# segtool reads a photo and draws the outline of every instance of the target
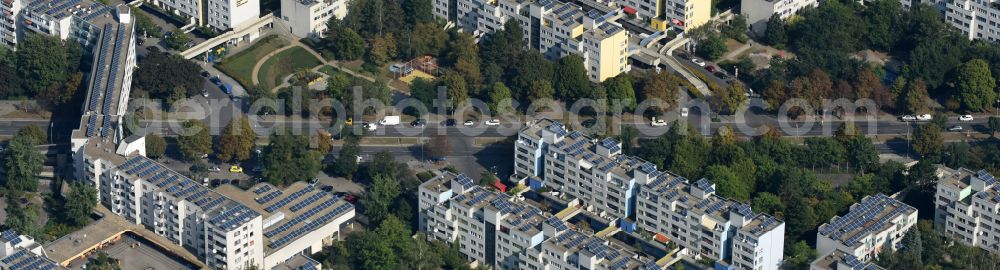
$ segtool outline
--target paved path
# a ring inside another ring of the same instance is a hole
[[[741,55],[742,54],[746,51],[753,47],[754,43],[751,39],[747,42],[749,43],[743,44],[739,47],[731,51],[730,51],[726,54],[718,61],[716,62],[722,62],[726,60],[737,61],[736,57]]]
[[[299,45],[295,43],[292,43],[269,53],[258,60],[254,67],[252,71],[252,81],[254,85],[259,85],[258,74],[260,69],[265,62],[269,59],[275,55]]]

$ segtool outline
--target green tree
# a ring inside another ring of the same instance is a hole
[[[957,73],[957,97],[964,107],[973,111],[980,111],[989,107],[996,100],[997,94],[995,90],[996,86],[996,82],[992,76],[987,61],[980,59],[976,59],[965,63],[959,69]]]
[[[631,78],[627,73],[623,73],[606,80],[602,83],[607,92],[609,100],[620,102],[622,105],[622,110],[631,111],[635,110],[637,103],[636,97]]]
[[[540,52],[532,50],[525,50],[517,61],[517,64],[507,70],[507,77],[506,84],[517,92],[516,96],[522,98],[535,97],[534,89],[536,82],[543,81],[551,85],[554,75],[554,62],[546,60]],[[554,97],[554,91],[552,94],[549,98]]]
[[[190,161],[198,159],[210,153],[212,149],[212,140],[209,127],[202,122],[201,121],[192,119],[184,122],[181,129],[178,133],[177,141],[180,151],[185,159]]]
[[[51,86],[65,81],[68,77],[67,70],[71,67],[67,60],[69,56],[66,50],[68,45],[62,41],[57,37],[40,34],[28,34],[24,40],[18,43],[18,49],[15,55],[16,57],[15,67],[17,71],[17,75],[22,79],[24,92],[20,93],[29,96],[33,96],[44,91]]]
[[[905,100],[905,108],[908,112],[915,113],[926,113],[929,109],[927,103],[930,99],[926,85],[923,80],[917,79],[907,84]]]
[[[373,224],[380,224],[386,217],[390,216],[390,208],[392,204],[401,193],[399,183],[393,176],[377,175],[373,177],[371,186],[361,201],[365,208],[365,215],[370,219]]]
[[[705,177],[712,180],[715,184],[719,195],[727,198],[745,202],[750,202],[750,194],[753,190],[733,172],[725,166],[718,165],[708,166],[705,175]]]
[[[314,150],[309,150],[309,141],[306,136],[300,135],[282,134],[288,132],[278,132],[270,136],[270,142],[262,154],[263,159],[262,162],[266,170],[264,171],[263,176],[269,183],[282,186],[291,184],[297,181],[305,181],[313,179],[320,170],[321,164],[322,154]]]
[[[408,25],[415,25],[423,23],[429,24],[434,22],[433,9],[432,0],[410,0],[402,2],[402,9],[405,14]]]
[[[903,10],[902,5],[899,1],[883,0],[868,2],[862,14],[866,21],[864,25],[867,27],[865,37],[868,45],[878,50],[887,51],[893,49],[904,32],[899,29],[903,27]]]
[[[787,269],[808,269],[810,263],[816,258],[816,251],[807,245],[805,241],[798,241],[793,245],[786,245],[787,253],[785,265],[786,263],[789,268]]]
[[[711,97],[710,101],[723,112],[730,114],[735,114],[740,107],[749,100],[745,94],[747,90],[743,84],[737,81],[731,84],[730,86],[721,88]]]
[[[677,104],[678,88],[681,78],[667,72],[662,72],[660,73],[652,73],[647,76],[641,88],[642,96],[645,101],[655,100],[659,103],[659,107],[653,108],[663,111]]]
[[[149,133],[151,134],[147,134],[145,138],[146,156],[153,159],[157,159],[163,156],[165,152],[167,145],[165,139],[159,135],[154,133]]]
[[[532,82],[529,89],[530,89],[529,100],[534,101],[541,99],[550,99],[554,98],[555,91],[552,85],[549,81],[542,80]]]
[[[592,91],[590,82],[587,78],[587,74],[582,57],[575,55],[570,55],[560,59],[557,63],[555,68],[553,86],[558,97],[564,100],[575,100],[581,98],[589,97]]]
[[[817,167],[829,166],[843,163],[845,160],[845,156],[847,151],[841,143],[832,138],[816,137],[809,137],[805,139],[806,151],[803,152],[803,161],[807,164]]]
[[[381,35],[376,35],[371,41],[367,52],[365,56],[366,63],[378,66],[383,66],[396,56],[397,52],[396,42],[394,38],[391,34],[383,34]]]
[[[421,102],[428,110],[432,110],[435,106],[434,101],[437,96],[437,82],[430,80],[418,77],[412,81],[410,90],[411,96]]]
[[[18,130],[15,136],[24,137],[30,140],[31,144],[35,145],[39,145],[46,144],[48,140],[46,132],[38,126],[33,124],[28,125],[23,127]]]
[[[514,109],[511,90],[505,86],[502,82],[497,82],[496,81],[489,92],[490,102],[488,105],[491,112],[495,115],[505,114],[510,112]]]
[[[335,165],[335,170],[338,174],[347,178],[352,179],[355,172],[357,172],[359,166],[357,160],[358,156],[360,152],[360,148],[356,139],[348,139],[344,144],[339,153]]]
[[[83,226],[90,222],[90,216],[97,202],[97,190],[89,185],[79,182],[74,182],[71,186],[70,193],[67,195],[65,205],[65,219],[70,224],[77,226]]]
[[[991,136],[996,134],[1000,129],[1000,118],[991,116],[988,120],[988,125],[991,132]]]
[[[37,178],[41,171],[45,157],[39,151],[34,143],[35,139],[19,136],[14,136],[8,143],[8,147],[4,152],[6,172],[6,176],[5,185],[8,190],[21,191],[35,191],[38,185],[38,180]]]
[[[233,118],[224,128],[216,146],[216,151],[218,159],[224,161],[238,162],[250,159],[257,139],[257,135],[246,117]]]
[[[462,75],[454,71],[446,71],[442,79],[442,85],[446,87],[446,91],[448,98],[451,102],[451,108],[453,108],[468,101],[470,96],[466,80]]]
[[[783,48],[788,40],[788,34],[783,20],[781,19],[780,14],[774,13],[767,22],[763,40],[765,44],[779,48]]]
[[[443,51],[447,43],[448,35],[445,31],[434,23],[418,23],[413,27],[413,31],[399,39],[399,52],[403,55],[409,58],[419,57],[425,55],[432,55],[437,56]],[[427,0],[413,0],[418,2]],[[403,3],[409,3],[409,1]]]
[[[187,48],[187,43],[191,42],[191,38],[179,28],[172,30],[171,34],[163,39],[167,47],[171,49],[180,51]]]
[[[781,198],[771,193],[767,192],[761,192],[754,195],[751,206],[755,211],[766,213],[773,215],[777,215],[783,211],[784,207]]]
[[[918,127],[914,134],[914,138],[911,143],[914,148],[921,156],[926,157],[937,154],[943,146],[943,141],[940,126],[932,124],[925,124]]]
[[[112,258],[104,251],[101,251],[97,253],[96,257],[88,260],[86,264],[86,269],[105,270],[121,270],[120,262],[116,259]]]
[[[332,46],[337,59],[350,61],[359,59],[365,53],[365,43],[363,38],[350,28],[339,28],[334,37]]]
[[[480,51],[481,56],[484,63],[496,63],[499,70],[509,70],[516,64],[525,49],[523,33],[524,32],[518,20],[508,20],[504,25],[502,30],[496,31],[489,35],[481,42]]]
[[[148,93],[151,98],[160,99],[165,99],[171,102],[182,98],[201,94],[204,80],[199,74],[204,70],[193,62],[173,54],[161,52],[153,47],[139,63],[139,67],[135,70],[133,86]]]
[[[722,38],[716,34],[710,34],[708,38],[703,41],[699,43],[696,49],[696,54],[702,57],[713,61],[718,59],[724,55],[727,51],[727,48]]]

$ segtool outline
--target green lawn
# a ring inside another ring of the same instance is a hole
[[[258,79],[262,88],[267,89],[271,89],[281,84],[281,80],[298,70],[312,68],[322,64],[320,60],[301,47],[293,47],[277,54],[270,58],[262,65],[258,75]]]
[[[287,45],[288,41],[277,36],[270,36],[262,39],[250,47],[234,55],[228,56],[218,65],[218,68],[241,83],[244,87],[249,87],[253,86],[252,75],[253,69],[256,63],[267,54]]]
[[[329,65],[326,65],[319,69],[319,72],[326,74],[331,76],[337,73],[340,73],[341,71],[334,67]]]

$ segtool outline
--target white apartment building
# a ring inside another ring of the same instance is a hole
[[[663,269],[653,258],[643,258],[629,248],[595,236],[590,233],[571,229],[569,224],[534,206],[505,194],[473,184],[472,180],[464,175],[457,175],[445,172],[419,186],[419,213],[420,229],[428,233],[428,238],[451,242],[458,241],[459,249],[473,264],[502,269]]]
[[[892,252],[896,250],[905,234],[917,223],[917,209],[888,196],[880,193],[875,195],[865,197],[858,203],[851,206],[849,212],[843,216],[835,216],[829,222],[819,226],[817,237],[817,254],[828,254],[835,251],[840,251],[848,254],[863,262],[873,261],[882,252]]]
[[[193,23],[199,26],[207,26],[220,31],[224,31],[237,28],[243,24],[251,21],[260,17],[260,0],[144,0],[144,1],[168,12],[187,18],[189,23]]]
[[[774,14],[778,14],[782,20],[786,20],[792,15],[805,8],[818,6],[819,1],[815,0],[741,0],[741,6],[740,13],[746,17],[751,33],[758,35],[763,35],[767,27],[767,23]]]
[[[826,255],[819,257],[811,263],[810,270],[883,270],[885,269],[873,263],[866,263],[862,262],[852,255],[838,250],[836,250]]]
[[[438,17],[454,23],[464,31],[478,38],[503,28],[504,24],[510,20],[514,20],[520,24],[524,32],[525,43],[531,48],[538,50],[551,59],[557,59],[572,54],[583,57],[590,81],[599,82],[632,69],[627,60],[629,55],[628,46],[629,33],[614,20],[622,16],[620,10],[610,9],[606,11],[592,10],[585,12],[579,5],[551,0],[526,1],[518,0],[434,0],[434,14]]]
[[[533,189],[547,186],[581,202],[585,209],[609,220],[630,219],[640,228],[663,237],[704,257],[739,268],[776,269],[781,265],[784,236],[784,223],[768,215],[752,213],[749,206],[717,196],[711,183],[704,179],[692,183],[671,173],[658,171],[654,164],[621,153],[621,143],[611,139],[598,141],[575,131],[571,132],[562,124],[548,119],[542,119],[530,123],[520,131],[515,147],[514,180],[526,182]]]
[[[0,42],[3,46],[11,49],[15,49],[18,41],[23,33],[19,21],[22,4],[22,0],[0,0]]]
[[[100,42],[105,30],[109,25],[114,28],[120,23],[132,25],[130,22],[119,22],[123,20],[130,21],[130,10],[124,6],[109,6],[90,0],[53,0],[51,1],[35,1],[22,7],[20,14],[20,27],[26,30],[57,37],[63,40],[72,40],[78,42],[87,50],[91,50],[94,45]],[[130,36],[132,30],[127,30]]]
[[[313,37],[323,37],[327,29],[327,24],[331,18],[342,19],[347,15],[347,4],[348,0],[281,0],[281,19],[287,22],[290,32],[300,38]]]
[[[942,232],[945,236],[962,244],[979,247],[992,252],[1000,252],[1000,215],[998,211],[1000,207],[1000,192],[995,178],[984,170],[976,172],[963,168],[955,169],[939,167],[937,171],[938,181],[935,199],[935,229]]]
[[[947,23],[960,30],[965,37],[971,40],[976,39],[984,40],[995,43],[1000,41],[1000,2],[992,0],[956,0],[954,1],[948,1],[945,5],[946,8],[944,16]]]
[[[43,247],[32,238],[28,236],[19,234],[13,230],[8,230],[0,233],[0,269],[11,270],[34,270],[39,269],[43,270],[66,269],[60,266],[48,258]]]

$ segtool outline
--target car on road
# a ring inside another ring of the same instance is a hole
[[[906,121],[915,121],[916,119],[916,117],[912,115],[904,115],[900,117],[900,120],[905,122]]]
[[[351,117],[347,117],[345,121],[345,124],[349,126],[352,125],[353,125],[353,118]]]
[[[959,125],[956,125],[949,128],[948,127],[948,131],[955,132],[962,131],[963,129],[963,127]]]
[[[447,157],[435,157],[431,159],[433,162],[445,162],[447,161]]]
[[[212,76],[214,77],[210,78],[210,81],[217,86],[222,86],[222,82],[220,78],[217,76]]]
[[[413,121],[409,124],[413,127],[421,127],[425,126],[427,121],[423,119],[417,119]]]
[[[475,122],[471,120],[468,120],[463,123],[464,126],[473,126]]]
[[[332,192],[333,190],[333,186],[326,185],[322,185],[320,189],[323,191],[328,192]]]
[[[362,125],[365,129],[369,131],[373,131],[377,130],[377,125],[372,123],[363,122]]]
[[[243,168],[237,165],[232,165],[234,166],[231,166],[229,171],[232,173],[243,173]]]
[[[208,90],[203,90],[202,95],[202,96],[207,98],[208,96],[209,98],[209,94]]]
[[[222,169],[217,166],[213,166],[208,169],[208,170],[212,172],[220,172],[221,170]]]
[[[688,60],[690,58],[687,54],[683,53],[678,53],[677,56],[678,57],[682,59]]]
[[[455,119],[448,119],[444,121],[443,120],[442,125],[447,126],[455,126],[457,123]]]
[[[656,127],[660,127],[667,126],[667,122],[662,119],[659,119],[653,118],[651,122],[651,126]]]
[[[932,115],[930,114],[919,114],[921,115],[917,115],[916,118],[919,121],[929,121],[933,119]]]
[[[698,58],[691,58],[691,62],[699,66],[703,67],[707,64],[704,61]]]
[[[202,77],[209,77],[210,73],[208,71],[204,71],[204,70],[200,73]]]
[[[710,65],[706,67],[706,70],[711,73],[717,72],[715,71],[717,70],[715,66],[712,66]]]
[[[680,112],[680,116],[683,117],[688,117],[689,113],[689,109],[685,107],[686,108],[681,108]]]
[[[500,124],[499,120],[494,119],[490,119],[492,120],[484,121],[485,125],[490,126],[495,126]]]
[[[972,115],[971,115],[965,114],[967,115],[962,115],[958,117],[959,121],[967,122],[969,121],[973,121],[974,119]]]

